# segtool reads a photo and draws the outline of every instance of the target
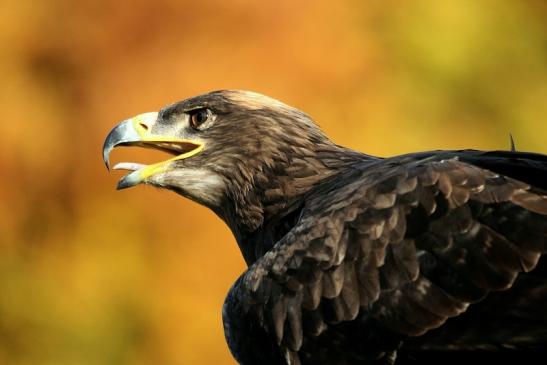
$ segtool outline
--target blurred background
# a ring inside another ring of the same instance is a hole
[[[308,112],[336,142],[372,154],[384,156],[429,149],[509,149],[509,132],[514,135],[518,149],[547,153],[547,4],[544,0],[416,1],[373,0],[245,1],[164,0],[144,1],[1,0],[0,5],[0,107],[2,111],[0,153],[0,364],[19,365],[163,364],[234,364],[224,341],[220,307],[231,284],[245,267],[230,232],[213,213],[172,193],[142,186],[118,192],[114,189],[121,172],[108,174],[101,160],[101,145],[108,131],[121,120],[206,91],[225,88],[248,89],[269,95]],[[111,160],[154,161],[160,157],[140,150],[123,150],[114,152]]]

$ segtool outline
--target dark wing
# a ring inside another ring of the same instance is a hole
[[[317,337],[340,322],[353,320],[364,312],[389,331],[406,336],[418,336],[441,325],[450,317],[458,316],[490,291],[509,289],[520,272],[533,270],[540,257],[547,249],[547,196],[526,184],[454,159],[437,161],[430,159],[393,163],[387,160],[372,168],[335,180],[307,202],[298,224],[243,276],[236,293],[245,305],[245,311],[253,316],[264,329],[277,339],[290,362],[298,364],[298,352],[304,342]]]

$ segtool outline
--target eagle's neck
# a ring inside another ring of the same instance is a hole
[[[291,158],[281,158],[268,165],[264,164],[258,168],[253,166],[252,171],[261,171],[250,179],[245,178],[245,170],[236,178],[231,180],[232,186],[227,189],[229,193],[220,216],[224,219],[234,233],[247,264],[251,264],[263,255],[296,224],[306,200],[307,195],[324,181],[355,164],[372,157],[329,143],[299,153],[288,154]],[[247,166],[261,162],[251,160],[246,162]]]

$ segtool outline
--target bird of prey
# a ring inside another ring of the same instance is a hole
[[[165,151],[173,157],[155,164],[119,163],[113,168],[131,171],[118,182],[118,190],[144,183],[171,190],[212,209],[231,229],[248,267],[231,287],[223,306],[223,322],[227,344],[239,364],[372,364],[415,363],[434,358],[444,362],[502,355],[503,360],[517,354],[520,361],[547,348],[547,259],[541,256],[547,252],[547,155],[515,151],[430,151],[385,158],[367,155],[333,143],[305,113],[271,98],[253,92],[224,90],[200,95],[121,122],[107,135],[102,154],[108,168],[110,151],[117,146],[139,146]]]

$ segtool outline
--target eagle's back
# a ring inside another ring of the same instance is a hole
[[[487,351],[513,349],[522,350],[547,347],[545,314],[547,282],[543,263],[537,265],[541,254],[547,250],[547,200],[545,196],[547,156],[517,152],[435,151],[374,160],[365,159],[321,183],[306,196],[301,211],[292,227],[268,253],[249,268],[232,288],[225,305],[225,323],[229,345],[241,364],[255,363],[267,352],[266,363],[326,363],[345,364],[392,361],[399,349],[399,362],[413,361],[447,351],[456,351],[461,355],[469,351]],[[520,295],[529,292],[536,297],[523,300]],[[261,340],[243,344],[249,337]],[[281,352],[273,351],[279,344]],[[233,329],[239,325],[241,333]]]

